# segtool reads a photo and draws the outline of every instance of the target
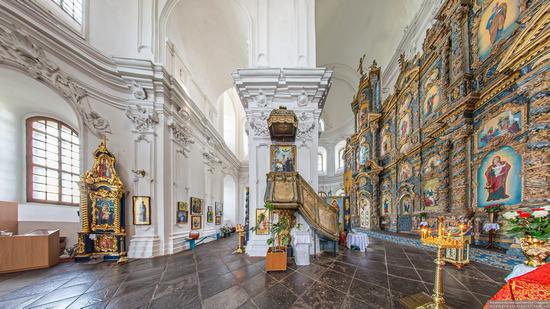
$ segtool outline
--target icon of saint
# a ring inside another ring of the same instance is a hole
[[[487,183],[485,187],[488,193],[487,201],[492,201],[505,199],[509,197],[506,193],[506,183],[507,179],[511,166],[508,162],[501,160],[501,156],[495,156],[491,165],[486,169],[485,175]]]

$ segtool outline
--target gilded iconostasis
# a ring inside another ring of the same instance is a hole
[[[449,222],[460,220],[470,225],[476,242],[483,244],[489,240],[482,226],[491,220],[498,224],[498,218],[489,218],[487,208],[499,206],[506,210],[521,207],[535,207],[548,201],[550,187],[548,161],[548,128],[549,124],[547,30],[549,5],[547,1],[512,0],[448,1],[442,5],[431,28],[427,31],[422,52],[409,59],[400,58],[400,74],[391,96],[381,99],[380,69],[375,63],[365,69],[361,60],[358,70],[362,76],[352,107],[356,120],[356,132],[347,140],[344,186],[352,201],[352,223],[355,227],[385,230],[395,232],[416,232],[421,223],[434,226],[438,216],[445,215]],[[501,248],[508,248],[513,241],[498,230],[494,240]],[[363,218],[366,213],[370,214],[370,221]]]

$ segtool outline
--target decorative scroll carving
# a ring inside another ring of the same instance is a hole
[[[168,126],[172,135],[173,140],[180,145],[186,149],[191,145],[195,143],[195,142],[192,137],[191,130],[188,128],[184,126],[178,124],[174,122],[171,122]]]
[[[67,99],[73,106],[85,124],[91,131],[95,135],[99,137],[104,136],[111,133],[109,122],[98,113],[93,111],[87,99],[87,92],[75,82],[70,77],[60,70],[59,66],[48,59],[43,49],[35,43],[33,39],[18,29],[9,29],[4,26],[0,26],[0,63],[15,67],[27,73],[32,77],[45,83],[51,86]]]
[[[142,100],[146,100],[147,98],[147,93],[145,89],[139,84],[134,80],[130,88],[133,96],[134,96],[135,99]]]
[[[144,108],[139,105],[128,105],[126,112],[126,116],[132,121],[135,130],[141,133],[153,131],[154,127],[159,121],[158,115],[156,111],[152,110],[148,110]]]
[[[299,117],[298,126],[297,138],[302,141],[311,140],[313,137],[313,133],[315,129],[316,125],[316,123],[314,119],[314,117],[309,117],[306,112],[302,112]]]
[[[266,113],[261,113],[257,118],[256,115],[250,116],[249,121],[249,125],[253,132],[255,137],[269,137],[269,131],[267,122],[268,114]]]
[[[222,162],[212,151],[204,150],[201,154],[203,158],[203,162],[210,168],[208,170],[211,172],[223,163]]]

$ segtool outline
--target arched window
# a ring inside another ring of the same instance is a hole
[[[327,168],[326,167],[326,161],[327,153],[325,148],[323,147],[319,147],[318,150],[318,172],[323,174],[326,173]]]
[[[78,24],[82,24],[83,10],[83,0],[51,0],[60,8],[71,18]]]
[[[324,119],[320,118],[319,121],[319,132],[321,132],[321,133],[325,131],[325,124]]]
[[[78,183],[80,175],[79,146],[79,138],[77,132],[64,123],[47,117],[31,117],[26,120],[27,174],[27,201],[53,204],[78,205],[80,200]]]
[[[335,147],[335,163],[336,171],[343,171],[344,167],[344,154],[346,142],[347,141],[343,140],[339,142],[338,142]]]

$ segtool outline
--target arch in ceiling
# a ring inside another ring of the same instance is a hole
[[[171,15],[173,13],[174,9],[181,0],[167,0],[163,6],[158,17],[158,22],[156,26],[155,58],[158,62],[165,63],[166,49],[165,38],[166,40],[166,31],[168,19]],[[253,41],[255,30],[254,21],[250,12],[246,5],[243,2],[243,0],[232,0],[245,14],[248,26],[247,29],[247,41],[249,50]],[[248,64],[252,63],[250,58],[252,53],[248,53],[249,59]]]
[[[192,82],[200,88],[200,92],[204,94],[204,99],[213,105],[217,97],[234,84],[230,74],[235,68],[247,67],[250,61],[249,45],[253,36],[254,23],[250,13],[242,0],[219,1],[215,0],[167,0],[160,13],[157,32],[158,36],[157,57],[160,63],[166,63],[167,41],[171,42],[184,66],[189,69]]]

